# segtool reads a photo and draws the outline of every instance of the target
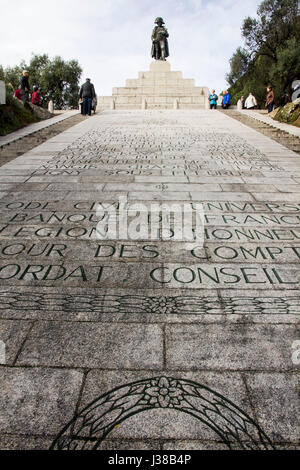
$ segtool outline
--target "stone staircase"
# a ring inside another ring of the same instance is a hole
[[[204,109],[209,107],[208,99],[209,91],[207,87],[201,87],[195,86],[195,79],[186,79],[182,77],[182,72],[178,71],[171,71],[171,67],[169,61],[153,61],[150,66],[150,70],[145,72],[139,72],[137,79],[126,79],[126,87],[121,87],[113,88],[112,96],[102,96],[98,97],[98,110],[109,109]]]

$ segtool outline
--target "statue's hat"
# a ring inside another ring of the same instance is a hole
[[[162,24],[166,24],[165,23],[162,17],[157,17],[155,21],[155,24],[159,22],[162,22]]]

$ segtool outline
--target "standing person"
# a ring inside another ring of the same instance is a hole
[[[39,106],[41,105],[41,101],[39,93],[39,88],[36,86],[33,87],[32,100],[31,99],[32,103],[33,104]]]
[[[229,108],[231,103],[230,102],[230,95],[228,91],[226,90],[225,92],[224,90],[223,103],[222,105],[223,109],[227,109]]]
[[[254,109],[257,105],[257,101],[254,95],[250,92],[249,91],[249,96],[247,98],[245,102],[245,107],[248,109]]]
[[[267,89],[266,106],[268,110],[268,114],[269,113],[273,111],[274,101],[274,92],[272,87],[270,86],[268,86]]]
[[[85,83],[81,86],[79,98],[83,100],[82,109],[82,114],[84,115],[88,114],[91,117],[92,101],[95,97],[96,99],[96,95],[95,91],[94,86],[89,78],[87,78]]]
[[[245,100],[244,96],[240,96],[242,97],[238,100],[237,105],[237,109],[240,110],[245,109]]]
[[[215,90],[212,90],[212,93],[210,94],[208,100],[209,98],[210,105],[210,109],[217,109],[217,104],[218,96],[215,92]]]
[[[27,70],[24,70],[22,74],[22,76],[20,86],[21,94],[21,98],[24,104],[29,101],[29,94],[30,88],[28,79],[29,73]]]

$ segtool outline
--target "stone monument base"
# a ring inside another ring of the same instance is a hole
[[[195,79],[183,79],[181,71],[171,71],[171,67],[169,61],[153,61],[150,66],[150,71],[144,72],[139,72],[138,79],[126,79],[126,87],[113,88],[112,96],[98,96],[98,110],[109,109],[202,109],[206,109],[210,106],[208,101],[209,91],[207,87],[201,87],[195,86]]]

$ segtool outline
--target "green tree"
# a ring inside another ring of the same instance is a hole
[[[249,52],[252,56],[257,54],[261,55],[265,55],[269,57],[275,62],[277,62],[277,50],[285,41],[294,36],[299,38],[299,4],[298,0],[264,0],[257,9],[257,18],[247,17],[244,21],[242,28],[242,34]]]
[[[284,104],[287,99],[291,99],[292,92],[291,85],[294,79],[300,78],[300,20],[298,0],[264,0],[257,9],[257,18],[245,18],[242,27],[242,33],[245,43],[245,48],[239,48],[233,55],[230,61],[230,71],[227,77],[234,104],[241,95],[246,95],[251,91],[256,97],[261,107],[264,103],[267,85],[271,84],[275,90],[275,103]]]
[[[67,106],[77,106],[78,102],[79,86],[79,82],[82,72],[81,68],[76,60],[73,60],[66,62],[60,57],[56,57],[46,65],[41,75],[38,83],[41,89],[41,92],[47,101],[52,99],[56,108],[61,109]]]
[[[28,69],[30,78],[30,82],[32,86],[37,85],[35,86],[40,86],[42,77],[46,68],[51,62],[51,61],[46,53],[42,55],[32,55],[30,62],[26,69]]]
[[[66,61],[59,56],[52,59],[46,54],[41,55],[33,55],[28,65],[23,60],[20,65],[3,69],[5,83],[15,89],[19,87],[23,69],[29,70],[29,80],[31,88],[35,85],[39,87],[43,105],[47,107],[49,101],[52,99],[56,109],[63,109],[69,107],[77,106],[79,89],[79,81],[82,73],[82,69],[76,60]]]
[[[20,80],[22,75],[22,70],[25,68],[21,65],[17,66],[4,68],[4,72],[5,80],[6,84],[11,86],[15,89],[19,88],[20,84]]]
[[[230,60],[230,69],[231,67],[230,73],[226,76],[228,84],[232,85],[243,76],[246,72],[247,71],[250,59],[249,53],[246,50],[239,47],[233,55],[231,59]]]
[[[293,81],[300,78],[300,44],[294,36],[285,42],[277,51],[277,64],[272,64],[269,75],[271,81],[279,96],[284,96],[290,101],[293,93],[292,86]]]

